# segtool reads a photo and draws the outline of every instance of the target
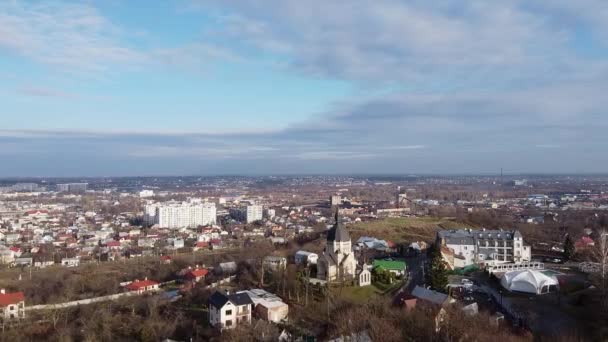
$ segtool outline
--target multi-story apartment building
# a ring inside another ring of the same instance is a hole
[[[56,185],[58,193],[59,192],[69,192],[73,193],[82,192],[86,192],[88,188],[88,183],[66,183],[64,184],[58,184]]]
[[[263,206],[261,205],[248,205],[246,209],[246,221],[247,223],[251,223],[257,221],[262,220],[263,216]]]
[[[144,210],[144,218],[148,224],[157,224],[162,228],[177,228],[203,226],[216,224],[216,208],[214,203],[186,203],[173,203],[155,204],[147,205]]]
[[[146,225],[153,225],[157,223],[156,220],[156,211],[159,205],[160,204],[154,203],[153,204],[149,204],[144,206],[144,214],[143,218]]]
[[[336,206],[342,204],[342,199],[341,195],[331,195],[330,198],[330,205],[332,206]]]
[[[460,230],[442,230],[437,233],[437,243],[442,249],[443,256],[452,268],[462,267],[474,264],[520,263],[531,260],[531,250],[530,246],[524,245],[523,237],[519,231],[458,229]]]
[[[263,205],[249,205],[245,207],[235,208],[231,209],[230,212],[231,216],[235,219],[243,222],[250,223],[257,221],[262,220],[263,216]]]

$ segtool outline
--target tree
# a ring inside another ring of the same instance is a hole
[[[566,235],[563,248],[564,250],[563,255],[564,261],[566,261],[570,260],[572,256],[573,256],[575,251],[575,247],[573,242],[569,234],[566,234]]]
[[[442,257],[441,252],[438,246],[433,245],[429,251],[429,256],[431,259],[430,270],[428,274],[430,286],[435,290],[440,291],[444,291],[448,283],[448,271],[444,261]]]
[[[600,268],[599,273],[599,277],[598,284],[601,291],[602,297],[602,301],[603,305],[608,305],[608,296],[606,285],[606,277],[608,266],[608,233],[602,229],[600,236],[599,241],[597,241],[595,249],[593,252],[593,257],[594,261],[598,263]]]

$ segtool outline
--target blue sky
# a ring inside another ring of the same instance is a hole
[[[508,172],[608,172],[606,149],[608,69],[608,5],[602,0],[528,2],[515,0],[495,2],[484,1],[314,0],[305,2],[292,0],[60,1],[11,0],[0,2],[0,161],[0,176],[91,176],[188,174],[367,173],[489,173],[503,168]]]

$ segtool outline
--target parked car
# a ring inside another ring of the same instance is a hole
[[[465,288],[468,287],[472,287],[474,284],[471,280],[467,279],[463,279],[462,278],[461,283]]]

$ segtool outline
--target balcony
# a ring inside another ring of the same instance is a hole
[[[251,310],[250,309],[247,309],[243,310],[239,310],[236,312],[236,316],[246,316],[251,314]]]

